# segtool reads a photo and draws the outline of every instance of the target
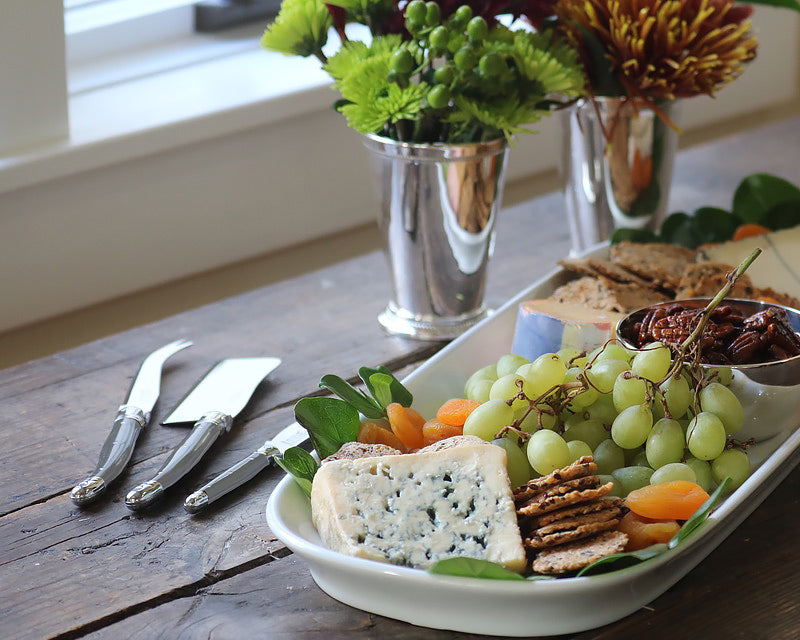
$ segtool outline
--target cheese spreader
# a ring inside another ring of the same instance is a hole
[[[276,436],[268,440],[260,448],[219,475],[202,487],[188,496],[184,502],[184,507],[187,512],[193,514],[199,512],[211,503],[253,478],[261,471],[272,463],[277,455],[282,454],[288,449],[301,444],[309,440],[308,431],[296,422],[279,432]]]
[[[159,499],[165,491],[194,467],[222,433],[229,430],[235,418],[244,408],[255,390],[264,378],[280,364],[280,359],[269,357],[252,358],[230,358],[217,363],[187,395],[161,424],[195,423],[187,437],[173,451],[157,473],[152,479],[137,486],[126,495],[125,502],[127,507],[133,510],[145,509]]]
[[[76,485],[71,491],[70,498],[78,507],[90,504],[103,494],[109,484],[121,474],[131,457],[137,439],[140,433],[149,422],[152,411],[160,394],[160,382],[163,364],[169,357],[187,347],[191,346],[192,342],[181,339],[170,343],[149,354],[142,363],[130,389],[126,402],[118,408],[117,414],[111,431],[103,444],[97,465],[93,474]]]

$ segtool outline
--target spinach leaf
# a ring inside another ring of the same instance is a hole
[[[651,231],[645,229],[627,228],[623,227],[614,230],[610,238],[610,244],[617,244],[626,241],[642,243],[650,243],[660,241],[657,235]]]
[[[294,411],[296,420],[308,430],[313,445],[320,457],[324,458],[336,452],[343,444],[356,440],[360,427],[360,419],[358,410],[342,399],[324,397],[302,398],[295,404]]]
[[[413,401],[413,396],[405,387],[386,367],[378,366],[377,368],[361,367],[358,372],[360,377],[364,382],[371,394],[384,408],[391,402],[397,402],[405,407],[410,407]],[[385,387],[389,378],[388,387],[391,399],[387,402],[383,403],[378,394],[385,398],[387,397]],[[376,378],[376,374],[383,374]],[[378,390],[379,385],[384,388]]]
[[[800,202],[800,188],[782,178],[769,174],[761,173],[751,175],[745,178],[736,189],[733,200],[733,212],[745,222],[757,223],[762,224],[768,212],[777,205],[787,202]]]
[[[797,0],[748,0],[748,4],[757,4],[776,7],[792,9],[800,12],[800,2]]]
[[[668,216],[662,224],[660,232],[660,240],[663,242],[677,244],[691,248],[696,248],[701,242],[700,235],[697,230],[693,218],[684,212],[677,212]]]
[[[763,225],[773,230],[778,230],[790,228],[800,224],[800,199],[796,202],[785,202],[778,204],[773,207],[764,215]]]
[[[684,524],[675,536],[669,541],[668,546],[671,549],[676,547],[689,537],[703,525],[712,511],[727,493],[732,480],[729,477],[724,479],[717,488],[701,506]]]
[[[699,208],[694,212],[693,217],[699,236],[700,244],[724,242],[730,239],[738,227],[742,224],[742,220],[727,210],[709,206]]]
[[[319,464],[310,454],[300,447],[291,447],[284,452],[283,456],[276,456],[275,461],[282,469],[291,475],[307,495],[310,497],[311,493],[312,480],[319,466]]]
[[[371,398],[361,391],[354,388],[347,382],[338,376],[327,374],[322,377],[320,381],[319,386],[327,389],[351,405],[366,417],[373,419],[379,419],[386,416],[384,408],[377,403]]]
[[[455,557],[438,561],[428,571],[435,574],[501,580],[526,580],[520,574],[513,572],[494,562],[466,557]]]
[[[580,577],[586,575],[594,575],[623,569],[640,563],[664,553],[668,549],[667,545],[661,544],[656,544],[637,551],[617,553],[599,559],[580,570],[575,576]]]

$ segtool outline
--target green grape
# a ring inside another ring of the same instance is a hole
[[[540,428],[539,423],[540,420],[538,411],[533,410],[528,412],[524,419],[518,426],[519,429],[528,433],[532,433]],[[542,411],[541,416],[541,428],[553,430],[557,423],[557,417],[551,413],[551,409],[545,405],[538,405]],[[528,410],[528,405],[519,409],[514,412],[515,420],[520,419]]]
[[[465,421],[463,431],[464,435],[474,435],[488,441],[493,440],[498,432],[504,427],[510,425],[513,421],[514,416],[512,408],[504,401],[500,399],[490,399],[473,410]]]
[[[678,462],[666,464],[654,471],[649,482],[652,484],[663,482],[682,481],[696,482],[696,475],[692,468],[686,464]]]
[[[623,372],[618,375],[613,387],[612,396],[613,405],[618,413],[631,406],[644,404],[647,393],[647,383],[640,378],[630,377],[629,372]]]
[[[518,445],[516,441],[506,437],[492,440],[492,443],[500,447],[506,451],[506,465],[512,489],[527,483],[531,479],[532,471],[526,455],[522,448]]]
[[[485,19],[480,16],[474,16],[467,24],[467,35],[471,41],[476,42],[484,40],[488,35],[488,25]]]
[[[430,27],[437,25],[441,19],[441,9],[438,3],[432,0],[425,3],[425,7],[426,11],[425,16],[425,24]]]
[[[597,399],[599,395],[595,388],[589,387],[589,388],[574,396],[570,402],[570,408],[575,409],[579,409],[593,404]],[[566,371],[563,379],[563,383],[567,383],[576,382],[578,376],[584,374],[583,369],[579,367],[572,367]]]
[[[621,498],[625,498],[622,487],[618,480],[615,479],[613,475],[609,474],[598,474],[601,486],[605,485],[609,483],[614,483],[612,488],[606,496],[616,496]]]
[[[391,69],[399,75],[408,75],[414,68],[414,59],[410,52],[404,49],[401,49],[394,52],[391,58]]]
[[[585,362],[585,356],[579,357],[582,351],[576,348],[570,347],[564,347],[556,352],[560,359],[564,362],[566,367],[581,367]],[[579,361],[583,359],[583,363]]]
[[[448,65],[445,65],[435,70],[434,75],[434,82],[438,84],[449,85],[452,83],[455,77],[455,73],[452,66]]]
[[[654,473],[653,469],[643,466],[627,466],[615,470],[610,474],[620,486],[621,492],[621,497],[625,497],[632,491],[643,487],[649,484],[651,477]]]
[[[727,387],[717,382],[712,382],[699,391],[700,410],[712,413],[721,420],[727,434],[734,434],[744,425],[744,412],[741,403],[734,393]]]
[[[483,403],[490,399],[490,392],[494,382],[494,380],[480,379],[467,386],[465,393],[465,398],[482,403]]]
[[[694,471],[696,478],[695,482],[709,494],[714,485],[711,467],[710,463],[706,461],[698,459],[688,455],[684,463]]]
[[[624,449],[634,449],[645,443],[653,425],[653,418],[652,413],[648,405],[636,405],[621,411],[612,424],[611,431],[611,436],[615,443]]]
[[[447,86],[441,84],[437,84],[430,89],[427,95],[428,104],[435,109],[441,109],[446,107],[449,105],[450,97],[450,91]]]
[[[645,451],[644,446],[640,446],[635,448],[629,449],[623,449],[624,456],[625,460],[625,466],[635,466],[635,460]],[[645,465],[649,466],[647,463],[645,458]]]
[[[607,359],[593,364],[587,371],[587,376],[590,383],[602,394],[608,394],[612,392],[616,379],[621,373],[630,369],[629,363],[623,360]]]
[[[739,487],[750,476],[751,468],[749,459],[746,453],[739,449],[730,449],[723,452],[711,462],[711,470],[713,479],[719,484],[727,477],[731,478],[732,482],[729,488],[731,491]]]
[[[597,420],[582,420],[568,427],[564,433],[564,437],[567,442],[576,440],[585,442],[592,450],[596,449],[598,445],[609,437],[609,433],[601,422]]]
[[[656,382],[662,380],[667,374],[669,370],[671,362],[671,353],[668,347],[664,346],[662,342],[653,342],[640,351],[635,354],[631,363],[631,369],[634,373],[647,379]]]
[[[489,395],[490,399],[498,399],[509,400],[520,393],[520,381],[522,384],[522,391],[530,398],[536,397],[531,395],[529,384],[523,377],[513,373],[501,377],[493,383]],[[522,398],[516,398],[513,402],[512,407],[515,412],[529,406],[529,401]]]
[[[573,462],[582,457],[587,456],[591,457],[593,454],[591,447],[587,443],[580,440],[571,440],[566,442],[570,455],[568,464]]]
[[[599,395],[596,401],[587,407],[584,411],[587,419],[597,420],[608,426],[609,428],[618,414],[614,406],[612,397],[608,395]]]
[[[472,373],[467,380],[465,384],[465,397],[467,397],[471,384],[479,380],[487,380],[494,382],[498,377],[496,367],[496,365],[492,364],[483,367]]]
[[[643,448],[633,457],[631,461],[630,466],[642,466],[651,468],[647,459],[646,452]]]
[[[527,456],[532,468],[540,474],[548,474],[569,464],[570,454],[568,446],[563,437],[553,431],[541,430],[532,434],[527,446]]]
[[[655,470],[667,464],[679,462],[683,455],[685,447],[685,437],[683,429],[677,420],[666,418],[660,418],[653,426],[647,438],[645,449],[647,462]]]
[[[504,355],[499,358],[496,364],[496,372],[497,378],[499,378],[516,372],[519,367],[530,362],[528,359],[522,356],[510,353]]]
[[[531,393],[531,398],[536,398],[542,395],[550,389],[561,384],[565,380],[566,368],[562,360],[555,354],[545,354],[535,359],[533,362],[521,365],[516,371],[516,374],[524,377],[530,385]]]
[[[406,19],[418,24],[424,23],[425,21],[427,11],[424,0],[413,0],[406,6],[405,15]]]
[[[692,394],[688,381],[682,376],[676,377],[670,377],[662,384],[660,388],[664,393],[664,398],[672,418],[677,419],[683,417],[686,413],[692,400]],[[664,417],[663,407],[660,396],[654,402],[654,412],[660,417]]]
[[[609,343],[598,353],[596,362],[609,359],[615,359],[630,362],[633,356],[633,354],[620,344],[614,343]]]
[[[613,470],[620,468],[625,466],[624,453],[622,448],[621,448],[609,438],[601,442],[594,450],[594,460],[597,466],[597,470],[598,474],[611,474]]]
[[[707,412],[699,412],[689,423],[686,433],[686,441],[688,449],[693,456],[702,460],[711,460],[719,456],[725,448],[726,440],[726,433],[722,421],[714,414]]]
[[[450,32],[446,27],[439,25],[432,30],[429,36],[429,42],[431,47],[441,51],[447,49],[450,37]]]

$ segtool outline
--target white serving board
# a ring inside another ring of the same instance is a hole
[[[707,525],[680,547],[637,566],[598,576],[522,582],[439,576],[418,570],[342,555],[324,548],[312,523],[309,500],[290,477],[284,478],[268,500],[266,518],[274,534],[308,563],[315,582],[329,595],[356,608],[426,627],[507,637],[541,636],[575,633],[612,622],[632,613],[660,595],[698,564],[763,501],[799,461],[800,437],[796,410],[786,413],[778,434],[751,447],[749,454],[756,468],[750,478],[711,515]],[[544,297],[570,278],[562,269],[556,269],[503,305],[494,314],[444,348],[403,381],[414,395],[414,406],[424,415],[432,415],[445,399],[462,396],[466,377],[477,369],[496,360],[511,349],[518,305],[521,301]],[[602,246],[593,253],[600,254],[608,250]]]

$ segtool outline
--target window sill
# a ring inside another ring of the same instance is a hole
[[[329,78],[316,59],[292,58],[261,50],[256,39],[249,48],[236,47],[232,54],[230,42],[220,44],[222,55],[157,73],[145,73],[123,82],[112,82],[74,93],[69,100],[69,138],[54,141],[0,158],[0,193],[162,151],[329,108],[334,99]],[[142,56],[131,65],[146,65],[146,59]]]

